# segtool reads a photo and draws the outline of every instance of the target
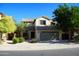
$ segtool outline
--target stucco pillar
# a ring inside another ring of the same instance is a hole
[[[7,42],[7,33],[3,33],[1,34],[2,36],[0,40],[0,44],[6,44]]]
[[[59,40],[62,40],[62,32],[60,30],[59,35]]]
[[[36,40],[40,41],[40,32],[36,30]]]
[[[30,40],[31,38],[31,31],[28,31],[29,37]]]

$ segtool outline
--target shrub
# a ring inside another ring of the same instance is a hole
[[[13,44],[20,43],[24,42],[26,40],[22,37],[17,37],[13,39]]]
[[[24,42],[26,40],[22,37],[19,37],[19,43]]]
[[[17,37],[13,39],[13,44],[19,43],[19,37],[18,39]]]

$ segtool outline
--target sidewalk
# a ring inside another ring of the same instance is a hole
[[[26,51],[33,50],[50,50],[63,49],[71,48],[75,48],[79,47],[79,44],[69,43],[34,43],[22,42],[24,43],[12,44],[8,44],[0,45],[0,51],[23,51],[28,50]]]

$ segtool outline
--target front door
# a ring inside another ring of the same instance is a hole
[[[35,32],[31,32],[31,38],[35,38]]]

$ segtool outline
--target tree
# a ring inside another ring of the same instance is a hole
[[[16,26],[14,21],[13,21],[12,17],[8,16],[3,16],[0,20],[0,31],[1,35],[4,33],[11,33],[15,31],[16,30]],[[4,38],[3,40],[5,41]],[[2,38],[1,37],[1,39],[2,39]]]
[[[75,6],[69,6],[66,4],[62,5],[58,5],[60,6],[53,12],[55,16],[55,19],[58,23],[59,28],[63,31],[66,32],[70,32],[71,34],[74,30],[74,29],[79,27],[79,7]]]
[[[17,27],[16,34],[17,32],[19,36],[23,37],[23,31],[26,31],[27,23],[21,22],[18,24],[17,23]]]
[[[1,25],[0,23],[0,27],[3,27],[1,28],[0,29],[4,29],[2,30],[0,30],[2,33],[10,33],[15,31],[16,30],[16,26],[14,21],[13,21],[12,17],[8,16],[6,16],[2,17],[2,19],[0,21]]]
[[[76,28],[78,28],[79,26],[79,7],[75,6],[71,6],[71,14],[72,12],[71,19],[72,24],[73,22],[73,27]]]

